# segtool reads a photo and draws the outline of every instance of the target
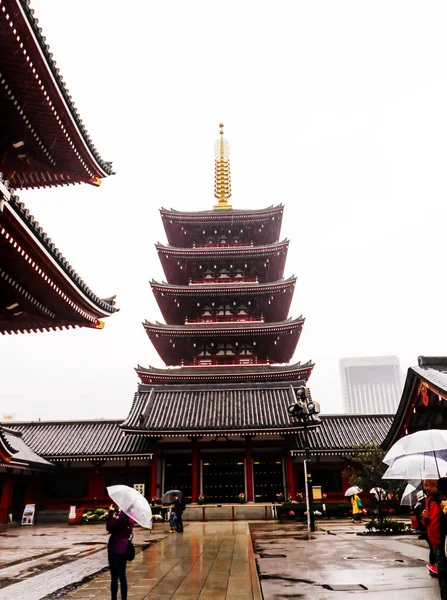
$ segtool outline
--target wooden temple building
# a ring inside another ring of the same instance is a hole
[[[66,521],[70,505],[89,507],[108,506],[106,486],[121,483],[138,486],[149,499],[171,488],[181,488],[193,506],[203,494],[208,505],[234,504],[242,492],[252,507],[304,492],[303,460],[305,447],[302,425],[286,409],[295,399],[295,389],[308,382],[314,363],[292,363],[305,319],[288,317],[297,278],[284,276],[289,241],[280,239],[283,205],[254,210],[233,209],[230,204],[231,192],[228,144],[222,130],[216,146],[215,177],[215,207],[192,213],[161,209],[161,216],[168,243],[155,245],[167,282],[150,282],[165,323],[145,321],[143,327],[166,367],[136,367],[140,383],[127,418],[114,420],[11,422],[0,424],[0,523],[19,520],[25,503],[36,503],[38,519]],[[112,172],[111,164],[101,159],[83,124],[27,0],[0,0],[0,332],[9,334],[77,327],[102,328],[102,319],[116,312],[113,298],[98,298],[78,275],[16,195],[16,190],[85,183],[97,185]],[[373,439],[387,447],[400,436],[420,428],[446,425],[447,358],[421,358],[418,367],[409,370],[398,415],[323,415],[312,423],[309,433],[314,485],[322,486],[330,501],[341,502],[347,483],[341,478],[346,456],[358,444]]]

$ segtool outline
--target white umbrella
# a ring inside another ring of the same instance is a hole
[[[344,495],[347,497],[357,494],[361,493],[363,491],[357,486],[353,486],[349,488],[348,488],[345,493]]]
[[[406,506],[414,506],[417,502],[417,490],[415,486],[410,483],[406,486],[406,487],[402,495],[400,504]]]
[[[143,527],[150,529],[152,528],[152,512],[149,504],[142,494],[135,489],[124,485],[117,485],[113,486],[107,487],[107,491],[110,497],[121,509],[126,514]]]
[[[394,460],[401,456],[431,452],[435,452],[447,450],[447,430],[430,429],[432,430],[422,430],[406,436],[397,441],[391,448],[383,460],[387,465],[392,465]]]
[[[376,498],[381,500],[386,499],[387,492],[382,488],[377,487],[373,487],[375,488],[370,489],[369,493],[372,494],[373,494],[377,497]]]
[[[437,479],[443,476],[447,473],[447,461],[425,454],[413,454],[406,456],[402,456],[394,460],[392,466],[388,468],[382,479],[404,479],[411,480],[416,479],[420,480],[427,479]]]

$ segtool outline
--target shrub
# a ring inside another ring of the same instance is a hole
[[[84,522],[89,523],[94,523],[105,522],[107,518],[109,510],[105,508],[96,508],[98,509],[84,511],[82,518]]]
[[[379,532],[387,534],[397,534],[405,532],[409,530],[410,526],[403,522],[398,521],[391,519],[384,519],[380,521],[374,519],[365,525],[365,527],[368,531],[372,531]]]

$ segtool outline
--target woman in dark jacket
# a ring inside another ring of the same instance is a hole
[[[126,555],[130,536],[135,522],[123,512],[116,515],[114,505],[109,506],[109,512],[106,525],[107,531],[111,534],[108,543],[108,556],[111,575],[111,596],[112,600],[117,600],[118,590],[118,580],[120,583],[122,600],[127,600],[127,594],[128,588],[126,574],[126,563],[127,559]]]

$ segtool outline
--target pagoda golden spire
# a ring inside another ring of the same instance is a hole
[[[220,123],[220,139],[215,142],[215,189],[214,194],[218,202],[214,207],[214,209],[231,209],[232,207],[228,202],[228,200],[231,196],[231,182],[230,175],[229,152],[229,145],[228,141],[224,139],[223,123]]]

